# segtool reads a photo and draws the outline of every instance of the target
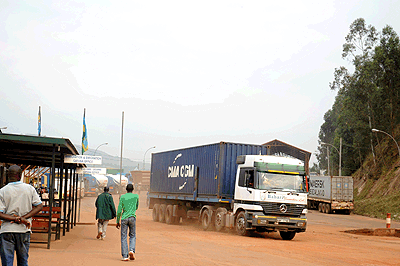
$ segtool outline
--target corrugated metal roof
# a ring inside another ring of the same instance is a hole
[[[40,166],[47,167],[52,167],[53,152],[53,148],[55,149],[54,153],[55,157],[55,166],[59,167],[63,156],[68,154],[71,155],[77,155],[79,154],[74,145],[69,140],[64,138],[47,137],[31,136],[27,135],[7,134],[0,134],[0,163],[19,164]]]
[[[302,161],[307,162],[310,160],[311,154],[310,152],[301,149],[291,145],[279,140],[276,139],[263,144],[261,144],[267,146],[270,150],[270,154],[280,153],[281,152],[287,155],[289,155]]]

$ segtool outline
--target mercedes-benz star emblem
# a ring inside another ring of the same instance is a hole
[[[286,213],[287,211],[287,206],[285,204],[281,204],[279,208],[282,213]]]

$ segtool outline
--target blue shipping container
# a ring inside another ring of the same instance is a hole
[[[224,199],[233,199],[237,167],[236,160],[239,155],[267,155],[267,147],[260,145],[244,144],[221,142],[219,143],[176,150],[157,153],[152,154],[150,189],[150,193],[189,197],[193,198],[202,197]]]

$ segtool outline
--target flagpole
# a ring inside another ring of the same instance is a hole
[[[41,134],[41,106],[39,106],[38,121],[38,135],[40,138]]]
[[[85,117],[86,108],[84,108],[83,121],[83,125],[82,146],[82,156],[86,150],[87,152],[88,147],[87,140],[87,131]]]
[[[120,165],[120,191],[121,193],[119,194],[122,194],[122,165],[123,146],[123,136],[124,120],[124,110],[122,113],[122,121],[121,138],[121,148]]]

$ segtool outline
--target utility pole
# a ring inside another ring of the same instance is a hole
[[[329,146],[327,146],[327,150],[328,164],[328,176],[330,176],[330,161],[329,156],[330,158],[329,150]]]
[[[339,160],[339,176],[342,176],[341,169],[341,162],[342,158],[341,160],[342,150],[342,138],[340,138],[340,145]]]

